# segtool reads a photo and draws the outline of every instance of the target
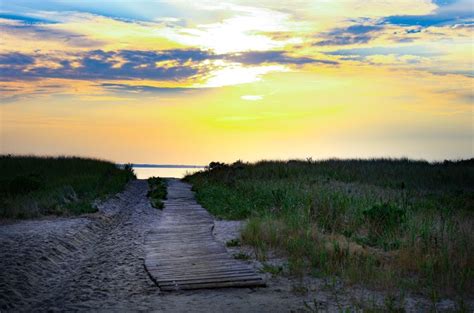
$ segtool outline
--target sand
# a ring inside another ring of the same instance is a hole
[[[348,287],[333,279],[318,279],[307,276],[300,278],[264,273],[268,286],[264,288],[234,288],[163,293],[148,277],[144,268],[144,238],[146,233],[156,227],[161,211],[151,207],[146,197],[147,181],[132,181],[123,192],[100,204],[98,213],[75,218],[52,218],[18,222],[0,226],[0,312],[37,311],[134,311],[179,312],[301,312],[312,311],[337,312],[344,308],[362,307],[362,303],[384,307],[387,294],[355,286]],[[216,238],[224,243],[238,237],[243,221],[220,221],[216,220],[214,231]],[[410,312],[420,312],[428,310],[431,305],[430,301],[421,297],[405,297],[403,307]],[[452,311],[456,305],[454,301],[444,299],[436,304],[439,311]],[[267,263],[286,266],[285,258],[271,252]],[[230,254],[242,252],[253,256],[253,250],[248,247],[227,248]],[[247,261],[259,271],[263,265],[253,258]]]

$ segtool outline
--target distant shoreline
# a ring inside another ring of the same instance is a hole
[[[201,165],[185,165],[165,164],[133,164],[132,162],[132,167],[137,168],[205,168],[205,166]],[[124,166],[126,164],[117,164],[120,166]]]

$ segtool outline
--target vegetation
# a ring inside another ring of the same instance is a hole
[[[167,196],[167,185],[165,179],[158,177],[152,177],[148,179],[149,189],[148,194],[148,198],[149,197],[153,207],[157,208],[158,209],[163,209],[164,205],[163,201],[161,200],[166,200]]]
[[[120,169],[113,163],[101,160],[72,157],[43,157],[2,155],[0,159],[0,170],[2,174],[0,180],[0,217],[7,218],[29,218],[44,215],[69,215],[96,212],[93,201],[121,191],[127,182],[135,177],[130,165]]]
[[[243,260],[246,261],[244,260],[249,260],[251,258],[248,254],[241,252],[237,253],[236,253],[233,255],[235,259]]]
[[[237,247],[241,245],[240,240],[238,239],[232,239],[228,241],[227,240],[226,245],[228,247]]]
[[[253,164],[239,162],[229,165],[214,162],[207,170],[186,177],[195,190],[198,201],[216,216],[229,219],[249,218],[241,237],[242,243],[252,245],[258,257],[264,262],[269,249],[278,250],[287,255],[289,271],[294,274],[310,273],[317,276],[337,275],[348,282],[365,284],[374,287],[389,289],[399,288],[424,292],[436,300],[439,296],[448,294],[463,295],[472,294],[474,269],[474,159],[456,162],[430,163],[423,161],[381,159],[371,160],[339,160],[309,161],[264,161]]]
[[[264,263],[262,268],[262,272],[267,272],[272,274],[273,275],[277,275],[282,273],[284,269],[283,268],[282,266],[277,266],[266,263]]]

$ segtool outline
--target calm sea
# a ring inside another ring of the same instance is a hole
[[[204,167],[195,168],[179,167],[149,167],[133,166],[133,169],[138,179],[146,179],[150,177],[156,176],[163,177],[170,177],[181,178],[185,176],[186,174],[195,172],[204,169]]]

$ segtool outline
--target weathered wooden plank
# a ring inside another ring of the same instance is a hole
[[[188,272],[203,271],[210,272],[220,270],[247,270],[250,268],[248,267],[233,266],[231,263],[225,263],[227,264],[213,265],[212,267],[207,264],[202,264],[194,266],[190,266],[185,268],[183,267],[174,267],[170,264],[166,265],[158,264],[147,264],[148,270],[156,270],[172,274],[177,274],[183,272]]]
[[[212,231],[214,226],[212,217],[203,207],[196,203],[194,196],[189,185],[176,180],[170,180],[168,186],[168,199],[164,202],[165,206],[157,229],[149,233],[145,239],[146,251],[145,266],[150,275],[160,288],[167,291],[178,290],[208,288],[264,286],[265,284],[261,277],[249,265],[235,259],[230,256],[222,243],[217,242],[213,236]]]
[[[229,283],[233,282],[254,281],[263,281],[255,277],[255,275],[247,275],[249,276],[235,277],[231,277],[209,278],[198,279],[180,280],[168,280],[164,281],[156,280],[161,286],[178,285],[194,285],[210,283]]]
[[[210,265],[214,269],[219,269],[223,268],[228,269],[248,269],[251,267],[244,265],[237,265],[233,263],[229,262],[214,263],[212,264],[208,263],[192,264],[189,265],[185,263],[186,267],[183,267],[182,264],[175,265],[175,263],[157,263],[154,261],[149,261],[144,264],[151,269],[158,268],[163,271],[178,272],[185,270],[190,271],[202,269],[205,269],[209,271]]]
[[[246,269],[232,270],[222,268],[224,269],[209,271],[207,270],[175,272],[175,271],[168,273],[160,270],[160,275],[157,279],[163,280],[170,279],[177,279],[185,277],[191,278],[192,277],[214,276],[223,275],[251,274],[256,274],[252,269]]]
[[[232,287],[256,287],[265,286],[265,282],[260,279],[260,280],[235,281],[223,282],[210,282],[206,283],[188,284],[176,284],[164,285],[160,287],[161,290],[166,291],[190,290],[195,289],[208,289]]]
[[[150,266],[149,269],[157,272],[160,276],[167,275],[180,275],[198,273],[196,274],[203,273],[207,273],[230,272],[234,272],[249,271],[256,272],[252,268],[246,267],[234,267],[227,265],[222,265],[211,268],[203,266],[202,267],[182,268],[176,268],[167,267],[169,268],[164,268],[158,265],[159,266]]]
[[[205,266],[209,267],[222,265],[229,266],[236,264],[232,262],[232,260],[213,261],[208,259],[208,260],[203,261],[203,260],[200,261],[196,259],[192,260],[189,259],[185,261],[180,261],[177,257],[176,262],[173,260],[154,260],[147,262],[147,265],[153,265],[165,267],[167,266],[172,267],[178,267],[182,266],[183,267],[187,266],[190,268],[192,267]]]
[[[158,262],[174,261],[178,258],[183,262],[181,263],[192,262],[211,262],[214,260],[218,261],[217,260],[222,257],[226,257],[226,252],[220,252],[222,253],[200,254],[194,255],[182,253],[177,255],[151,254],[151,256],[155,258]]]
[[[246,273],[225,273],[209,274],[205,274],[189,276],[165,277],[160,277],[162,276],[157,277],[157,281],[162,284],[169,282],[186,282],[193,283],[210,281],[229,280],[238,280],[247,279],[252,278],[250,279],[255,279],[255,273],[251,272]]]
[[[161,251],[165,252],[169,251],[171,252],[184,251],[195,252],[193,251],[203,252],[218,251],[227,253],[225,249],[222,246],[212,245],[201,247],[195,244],[191,245],[187,245],[186,244],[182,245],[173,245],[170,247],[160,247],[150,248],[146,250],[152,253],[156,251]]]
[[[255,275],[249,275],[251,276],[233,277],[222,277],[197,279],[181,280],[176,280],[164,281],[156,280],[160,286],[173,286],[180,285],[178,286],[188,285],[192,285],[212,283],[226,283],[248,281],[259,281],[255,279]]]
[[[200,249],[195,246],[187,246],[183,247],[179,247],[175,250],[170,249],[166,248],[160,249],[147,249],[147,253],[151,256],[160,257],[166,258],[171,256],[174,258],[177,256],[183,256],[183,257],[187,256],[207,254],[218,254],[223,256],[218,259],[227,259],[227,254],[226,250],[219,247],[207,247]]]

